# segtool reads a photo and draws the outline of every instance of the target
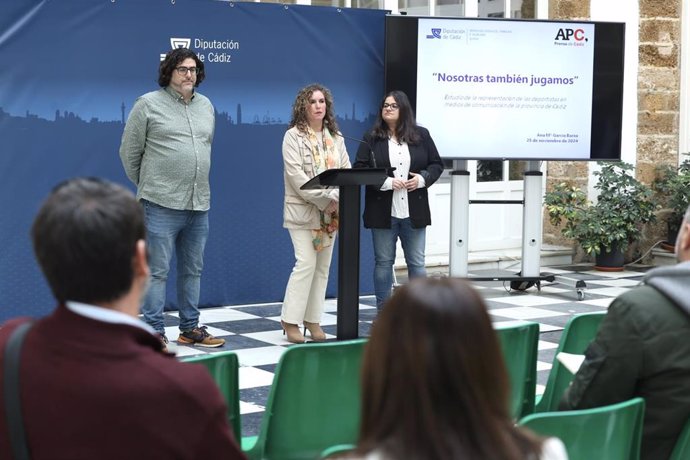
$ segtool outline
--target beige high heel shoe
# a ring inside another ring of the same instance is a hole
[[[283,335],[287,335],[287,341],[293,343],[305,343],[305,339],[304,335],[300,331],[299,325],[295,324],[286,323],[281,320],[281,325],[283,329]]]
[[[304,326],[304,332],[306,335],[306,330],[309,330],[312,340],[316,342],[322,342],[326,341],[326,335],[322,329],[319,323],[311,323],[303,320]]]

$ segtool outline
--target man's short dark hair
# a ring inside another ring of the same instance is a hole
[[[132,193],[123,187],[105,180],[93,178],[75,178],[62,183],[56,186],[41,207],[31,229],[32,242],[37,259],[55,297],[61,303],[68,300],[94,304],[116,300],[129,291],[134,278],[133,265],[137,241],[145,239],[145,231],[143,210]]]
[[[160,62],[158,84],[162,87],[167,87],[170,83],[172,74],[175,70],[185,59],[190,58],[195,59],[197,70],[197,76],[195,84],[195,87],[198,87],[205,77],[204,63],[202,62],[194,52],[186,48],[177,48],[168,52],[164,60]]]

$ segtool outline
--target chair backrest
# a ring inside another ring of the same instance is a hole
[[[501,344],[503,355],[510,379],[511,389],[511,414],[516,419],[534,412],[536,384],[536,369],[539,329],[539,324],[534,322],[526,322],[521,324],[506,326],[497,325],[495,329]]]
[[[345,457],[346,459],[346,454],[353,452],[356,448],[356,445],[352,444],[342,444],[340,445],[332,446],[322,451],[319,457],[318,456],[319,460],[323,460],[331,458],[340,458]]]
[[[337,444],[353,444],[357,442],[360,419],[360,373],[362,357],[366,338],[346,341],[302,344],[289,347],[282,356],[276,368],[274,379],[269,395],[258,438],[254,447],[247,455],[251,458],[295,460],[297,459],[316,459],[324,449]]]
[[[239,365],[238,356],[233,352],[230,351],[226,352],[218,352],[181,358],[181,361],[189,363],[195,363],[204,365],[208,370],[219,388],[221,393],[224,397],[228,408],[228,419],[236,438],[239,444],[241,437],[241,425],[239,405]]]
[[[595,338],[599,325],[605,316],[606,312],[596,312],[594,313],[586,313],[573,316],[567,324],[562,334],[558,347],[554,356],[552,368],[549,374],[544,393],[536,405],[535,412],[543,412],[556,411],[561,397],[572,380],[574,375],[557,360],[556,356],[561,352],[576,354],[583,354],[590,343]]]
[[[677,440],[673,451],[669,459],[670,460],[685,460],[690,459],[690,418],[686,423]]]
[[[530,414],[518,423],[543,436],[560,438],[567,449],[569,460],[588,460],[595,459],[618,460],[639,460],[644,412],[644,399],[634,398],[624,402],[592,409]]]

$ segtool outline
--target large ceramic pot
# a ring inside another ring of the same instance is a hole
[[[595,258],[595,269],[602,271],[624,271],[624,254],[618,247],[618,245],[614,243],[611,248],[611,251],[608,251],[604,248]]]

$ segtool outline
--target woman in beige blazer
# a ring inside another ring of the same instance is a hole
[[[293,244],[296,262],[287,284],[281,316],[281,324],[289,342],[302,343],[306,340],[298,325],[302,322],[305,334],[308,329],[313,341],[323,341],[327,338],[320,325],[332,254],[338,223],[338,189],[303,190],[299,188],[310,179],[328,169],[352,167],[342,138],[339,134],[333,108],[333,99],[329,89],[317,84],[311,84],[299,91],[294,103],[289,128],[284,137],[282,147],[285,189],[284,216],[283,226],[288,229]]]

